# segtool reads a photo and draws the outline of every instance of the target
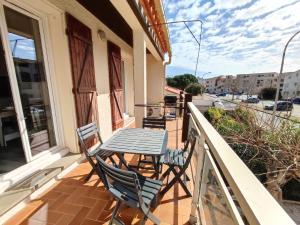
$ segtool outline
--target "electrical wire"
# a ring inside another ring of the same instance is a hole
[[[203,27],[203,21],[199,19],[195,19],[193,20],[185,20],[175,21],[160,23],[153,24],[149,24],[148,27],[157,26],[173,24],[180,23],[184,23],[185,26],[188,30],[198,45],[198,49],[196,62],[195,71],[195,76],[197,76],[197,72],[198,68],[200,54],[201,48],[202,35]],[[199,22],[201,23],[200,27],[200,31],[199,40],[198,40],[193,32],[190,28],[187,23],[191,23],[189,22]]]

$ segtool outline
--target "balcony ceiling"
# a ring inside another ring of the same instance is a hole
[[[129,45],[132,47],[133,45],[133,32],[131,28],[120,14],[112,4],[110,1],[106,0],[97,1],[89,0],[76,0],[82,5],[96,17],[104,24],[116,34]]]

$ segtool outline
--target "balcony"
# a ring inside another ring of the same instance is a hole
[[[193,198],[186,197],[182,188],[177,184],[161,199],[157,207],[153,211],[156,216],[160,218],[163,224],[215,224],[250,224],[283,225],[295,224],[275,200],[238,157],[229,146],[192,103],[188,103],[188,108],[190,113],[188,129],[195,129],[198,134],[194,156],[188,172],[191,179],[190,187],[193,191]],[[115,203],[110,193],[104,189],[103,185],[95,174],[88,183],[83,180],[90,170],[90,165],[86,162],[82,162],[79,166],[59,180],[43,194],[32,201],[5,224],[81,224],[85,225],[108,224]],[[182,119],[178,119],[178,125],[175,120],[167,122],[167,129],[169,133],[169,148],[176,148],[176,140],[181,140]],[[119,217],[126,224],[139,224],[141,214],[137,211],[125,207],[120,213]],[[137,156],[126,156],[131,165],[136,163]],[[147,225],[152,223],[148,220]],[[178,132],[175,131],[179,127]]]

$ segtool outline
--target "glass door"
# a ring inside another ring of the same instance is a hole
[[[0,175],[7,173],[25,164],[26,164],[26,160],[19,130],[16,111],[14,106],[14,102],[12,94],[11,86],[9,78],[5,56],[2,43],[2,38],[0,38]]]
[[[38,19],[32,17],[27,14],[15,10],[8,7],[4,6],[4,11],[8,34],[8,39],[10,46],[10,53],[12,57],[14,66],[16,79],[19,97],[20,98],[22,114],[25,120],[26,130],[24,133],[27,145],[25,147],[25,151],[30,151],[31,155],[31,158],[44,151],[47,150],[56,145],[56,139],[50,100],[47,79],[45,69],[44,55],[39,24]]]

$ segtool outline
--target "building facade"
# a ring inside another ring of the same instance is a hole
[[[211,93],[218,93],[222,91],[223,93],[224,85],[225,76],[218,76],[216,77],[215,77],[204,79],[203,83],[204,83],[206,90],[206,92]]]
[[[284,73],[284,81],[282,91],[282,97],[285,99],[291,99],[300,96],[300,70],[293,72]]]
[[[252,95],[256,95],[260,94],[261,90],[265,88],[276,88],[277,86],[278,78],[278,74],[274,72],[269,72],[271,73],[263,73],[243,74],[238,74],[236,78],[236,85],[238,90],[246,94]]]
[[[9,153],[1,158],[0,172],[1,190],[6,189],[31,173],[46,166],[69,152],[80,153],[76,132],[76,128],[95,121],[100,128],[101,137],[105,140],[111,136],[114,131],[135,122],[136,126],[141,126],[143,117],[146,116],[146,109],[135,107],[135,104],[145,104],[163,101],[165,81],[165,54],[171,55],[168,31],[166,25],[157,25],[165,22],[163,9],[160,1],[149,2],[145,0],[133,1],[125,1],[113,0],[109,1],[59,0],[12,0],[8,1],[0,0],[0,8],[1,36],[0,45],[1,49],[0,60],[0,108],[1,118],[0,147]],[[16,156],[11,152],[18,151]]]
[[[259,73],[245,74],[229,75],[225,75],[204,79],[200,82],[205,85],[207,93],[214,93],[216,94],[224,92],[228,93],[237,92],[243,93],[251,95],[259,95],[262,89],[267,88],[277,88],[277,83],[280,82],[280,91],[282,92],[283,90],[285,79],[287,73],[282,75],[279,81],[278,73],[274,72],[270,72],[268,73]]]
[[[206,91],[209,93],[214,93],[216,94],[226,92],[226,93],[230,93],[236,89],[236,77],[232,75],[220,75],[220,76],[204,79],[203,78],[202,85],[203,83],[206,88]]]

